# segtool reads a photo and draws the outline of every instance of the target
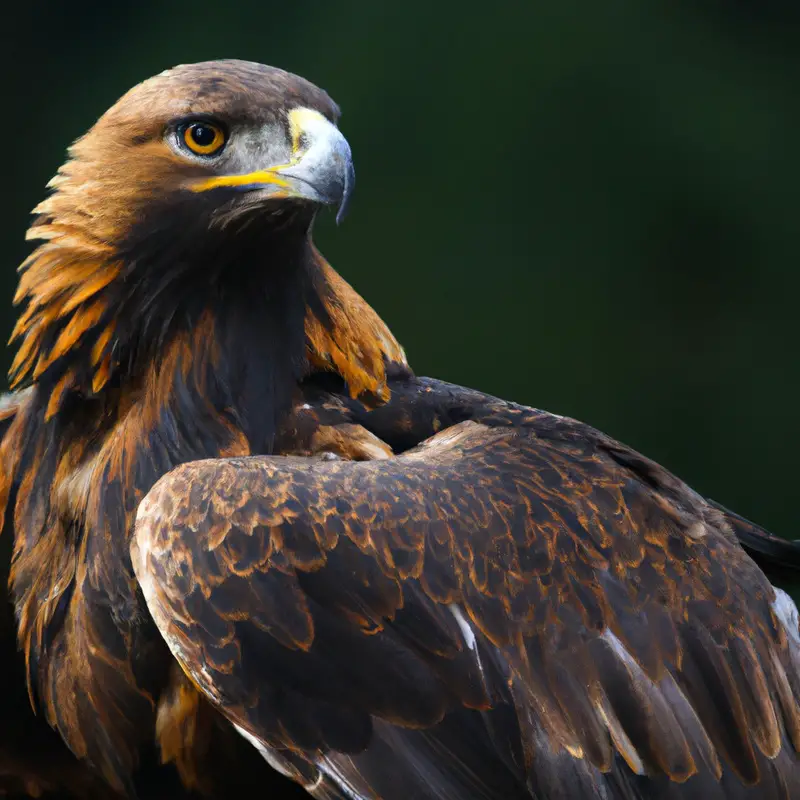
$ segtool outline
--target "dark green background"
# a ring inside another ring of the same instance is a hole
[[[63,157],[65,147],[129,86],[173,64],[225,56],[259,60],[298,72],[325,87],[344,108],[342,126],[353,147],[359,182],[350,217],[339,230],[326,217],[317,234],[324,253],[385,317],[405,346],[416,370],[586,420],[669,466],[696,488],[784,535],[800,536],[796,520],[799,440],[797,340],[800,41],[796,4],[772,2],[512,2],[248,1],[13,3],[2,17],[2,187],[7,207],[0,221],[2,331],[10,331],[15,267],[30,248],[23,240],[29,214]]]

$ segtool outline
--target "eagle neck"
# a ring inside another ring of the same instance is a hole
[[[143,606],[127,550],[139,502],[159,478],[178,464],[198,459],[271,452],[276,428],[306,367],[305,315],[313,280],[313,250],[306,236],[299,243],[260,253],[241,251],[214,273],[199,270],[196,285],[183,284],[182,292],[163,296],[137,324],[134,313],[122,305],[117,323],[121,338],[115,376],[94,396],[72,392],[49,417],[50,389],[43,381],[34,386],[1,444],[9,475],[4,492],[14,529],[15,555],[10,582],[32,698],[77,754],[92,758],[115,787],[123,788],[145,734],[151,735],[155,699],[166,682],[170,656]],[[73,698],[90,698],[114,712],[98,722],[91,703],[76,702]]]

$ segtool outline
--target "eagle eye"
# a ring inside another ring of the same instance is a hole
[[[178,129],[178,141],[195,155],[208,156],[219,154],[226,142],[226,134],[223,128],[218,124],[203,120],[195,120],[181,125]]]

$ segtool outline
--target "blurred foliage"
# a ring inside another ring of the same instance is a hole
[[[339,229],[323,218],[317,238],[328,257],[392,325],[418,371],[586,420],[668,466],[699,490],[786,536],[800,536],[794,516],[798,479],[794,454],[799,442],[796,296],[800,287],[797,211],[800,56],[797,4],[760,0],[720,3],[672,2],[388,2],[234,0],[230,3],[43,2],[13,4],[2,23],[4,217],[0,218],[1,296],[6,298],[0,328],[11,330],[14,269],[31,247],[23,239],[30,209],[40,200],[69,143],[132,84],[176,63],[234,56],[282,66],[323,85],[344,108],[342,126],[354,149],[359,183],[349,220]]]

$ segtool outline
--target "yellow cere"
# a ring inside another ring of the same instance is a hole
[[[300,156],[300,140],[304,132],[316,122],[320,121],[327,122],[321,113],[314,110],[306,108],[298,108],[290,110],[288,116],[291,137],[292,153],[294,157]]]

